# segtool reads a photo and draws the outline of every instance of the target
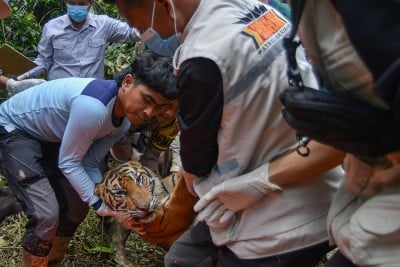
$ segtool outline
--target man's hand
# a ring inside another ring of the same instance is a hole
[[[12,94],[15,94],[25,90],[26,89],[42,83],[46,82],[46,80],[40,79],[29,79],[18,81],[17,81],[13,79],[9,79],[7,82],[6,87],[7,91]]]
[[[194,190],[193,183],[196,177],[196,175],[186,172],[183,168],[179,171],[181,171],[182,176],[184,179],[188,190],[193,196],[198,197],[195,191]]]
[[[219,223],[223,224],[231,220],[236,212],[248,208],[257,202],[269,192],[275,190],[280,190],[279,186],[272,184],[269,180],[268,163],[249,173],[234,178],[228,179],[213,188],[201,198],[194,207],[195,212],[199,212],[198,219],[213,221],[219,221]]]
[[[101,206],[97,209],[95,209],[96,214],[102,217],[109,216],[117,217],[121,216],[121,213],[117,211],[115,211],[108,207],[106,203],[102,202]]]
[[[230,223],[235,220],[235,214],[236,212],[227,208],[219,199],[214,199],[214,200],[210,202],[207,206],[202,209],[198,215],[197,220],[201,221],[205,221],[208,226],[216,228],[223,228]]]
[[[353,155],[347,154],[343,162],[343,168],[345,171],[347,179],[347,189],[351,192],[357,194],[364,190],[370,178],[374,171],[373,167],[363,162]]]
[[[147,234],[145,224],[139,221],[135,221],[130,219],[123,219],[120,217],[118,217],[118,220],[123,224],[126,229],[136,232],[138,235],[143,236]]]
[[[372,196],[385,190],[400,186],[400,152],[395,152],[386,155],[387,163],[375,166],[371,166],[363,162],[354,156],[349,154],[345,158],[343,165],[348,181],[347,187],[349,191],[364,196]]]

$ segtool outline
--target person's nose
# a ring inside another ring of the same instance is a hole
[[[144,115],[145,113],[146,119],[147,119],[155,116],[156,114],[156,107],[154,106],[150,106],[146,107],[143,111]]]

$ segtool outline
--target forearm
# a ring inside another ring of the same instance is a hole
[[[0,90],[5,90],[6,88],[7,83],[8,79],[6,76],[2,76],[1,74],[0,79]]]
[[[308,156],[304,157],[298,154],[297,151],[293,151],[276,159],[270,163],[269,170],[269,177],[271,182],[279,186],[283,186],[299,182],[317,176],[342,163],[345,153],[329,146],[312,141],[309,143],[310,153]]]
[[[46,67],[45,67],[40,63],[34,62],[38,64],[38,66],[28,71],[22,75],[21,74],[18,78],[18,80],[20,80],[28,78],[36,78],[38,77],[46,71],[47,71]]]

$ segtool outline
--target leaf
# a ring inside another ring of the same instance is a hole
[[[114,249],[110,247],[102,246],[98,245],[92,248],[91,248],[86,245],[84,245],[84,249],[88,252],[94,254],[99,252],[104,253],[114,253],[116,249]]]

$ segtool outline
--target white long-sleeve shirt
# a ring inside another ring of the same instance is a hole
[[[48,80],[70,77],[95,78],[104,79],[104,56],[106,48],[108,42],[126,43],[138,41],[139,39],[136,29],[130,27],[128,24],[104,15],[96,15],[89,13],[85,23],[80,30],[74,29],[67,14],[51,20],[44,25],[42,33],[41,39],[38,45],[38,56],[34,61],[38,66],[29,71],[29,77],[37,77],[44,72],[48,71]]]

